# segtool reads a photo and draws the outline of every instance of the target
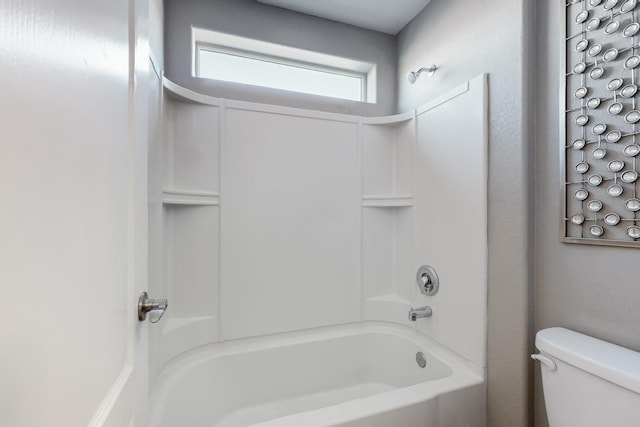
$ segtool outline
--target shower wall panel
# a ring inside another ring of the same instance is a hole
[[[440,279],[440,289],[437,295],[430,297],[418,295],[416,303],[420,305],[430,304],[434,313],[428,322],[417,322],[418,329],[482,367],[486,367],[487,265],[487,209],[486,76],[480,76],[419,109],[417,115],[416,171],[415,214],[415,255],[418,263],[430,264],[436,268]]]
[[[221,283],[222,339],[230,339],[358,321],[360,270],[360,182],[358,128],[357,123],[227,108],[222,153]]]

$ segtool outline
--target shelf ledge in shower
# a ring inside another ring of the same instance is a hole
[[[183,87],[173,82],[165,77],[163,77],[163,86],[169,93],[172,99],[184,102],[194,102],[206,105],[217,106],[223,105],[223,99],[202,94]]]
[[[220,198],[219,193],[214,192],[164,189],[162,195],[162,201],[164,205],[181,205],[204,206],[220,206]]]
[[[413,195],[403,195],[401,196],[366,196],[362,197],[362,207],[413,207]]]
[[[361,123],[365,125],[395,126],[408,121],[414,119],[415,115],[415,111],[413,110],[408,112],[400,114],[390,116],[378,117],[361,117]]]

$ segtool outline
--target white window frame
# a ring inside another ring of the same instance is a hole
[[[369,63],[271,43],[198,28],[192,27],[192,76],[200,78],[199,52],[202,50],[234,55],[246,58],[302,68],[346,76],[359,78],[361,82],[361,102],[376,103],[376,65]]]

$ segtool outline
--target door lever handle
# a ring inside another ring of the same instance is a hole
[[[138,317],[139,321],[144,321],[149,314],[149,320],[152,324],[158,322],[163,315],[166,310],[168,306],[167,299],[149,299],[147,292],[142,292],[139,298],[138,305]]]

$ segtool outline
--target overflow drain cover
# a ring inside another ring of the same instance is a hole
[[[418,365],[422,368],[425,368],[426,364],[426,358],[424,354],[425,353],[419,352],[416,355],[416,361]]]

